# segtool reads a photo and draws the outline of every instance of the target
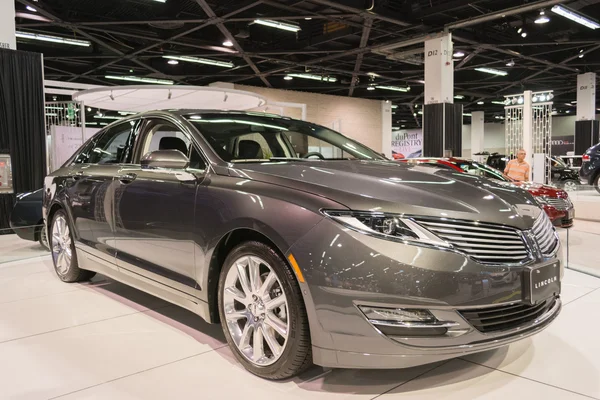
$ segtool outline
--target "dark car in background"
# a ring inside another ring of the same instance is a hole
[[[396,368],[413,366],[496,348],[540,332],[554,320],[561,310],[560,283],[563,271],[561,245],[554,227],[527,191],[479,177],[393,162],[359,143],[323,126],[268,114],[190,110],[149,112],[125,118],[101,130],[63,166],[45,178],[43,213],[49,229],[53,261],[58,278],[66,282],[82,281],[99,272],[189,309],[211,323],[220,323],[233,354],[248,371],[271,380],[293,377],[314,363],[329,367],[358,368]]]
[[[549,157],[551,164],[551,179],[552,183],[559,187],[560,187],[567,191],[573,191],[578,189],[579,183],[579,173],[577,168],[569,167],[564,161],[557,157]],[[486,164],[500,171],[504,171],[506,164],[511,159],[506,156],[501,154],[493,153],[486,159]]]
[[[554,225],[560,227],[567,228],[572,226],[575,213],[574,207],[565,190],[551,186],[530,182],[518,182],[503,174],[501,171],[484,164],[474,161],[456,157],[450,158],[419,158],[402,161],[421,164],[425,164],[457,171],[509,183],[509,184],[523,188],[533,195],[538,203],[545,211]]]
[[[584,154],[582,158],[582,165],[579,171],[580,184],[589,185],[596,189],[597,192],[600,193],[600,142],[594,146],[590,147]]]
[[[19,237],[26,240],[34,241],[38,241],[44,248],[49,249],[46,231],[44,227],[44,220],[42,214],[43,189],[39,189],[31,192],[16,195],[16,202],[10,217],[10,226]]]

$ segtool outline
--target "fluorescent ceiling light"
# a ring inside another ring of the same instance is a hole
[[[202,58],[186,56],[172,56],[168,55],[162,57],[171,60],[176,60],[203,64],[217,66],[230,68],[235,67],[233,63]]]
[[[17,31],[14,35],[18,38],[50,42],[77,46],[88,47],[91,45],[91,41],[73,39],[55,36],[43,34],[39,34],[27,32]]]
[[[483,105],[484,103],[484,101],[478,101],[477,104],[479,105]]]
[[[398,105],[392,105],[391,108],[393,109],[397,109],[398,107]]]
[[[232,41],[228,40],[227,40],[223,42],[222,45],[228,47],[232,47],[233,45]]]
[[[587,27],[591,29],[596,29],[600,28],[600,24],[594,21],[589,18],[582,15],[563,6],[559,5],[556,5],[550,10],[555,13],[571,20]]]
[[[491,68],[483,67],[479,67],[474,69],[477,71],[501,76],[505,76],[508,75],[508,72],[501,70]]]
[[[395,91],[403,92],[407,92],[411,89],[407,87],[389,86],[376,86],[377,89],[381,89]]]
[[[463,116],[471,117],[473,115],[470,113],[463,113]]]
[[[290,73],[292,74],[288,74],[288,76],[293,77],[307,79],[322,81],[329,82],[336,82],[338,78],[332,77],[310,74]]]
[[[123,111],[121,111],[117,112],[121,115],[132,115],[137,114],[137,112]]]
[[[550,21],[550,19],[546,16],[544,11],[541,11],[539,16],[534,22],[537,24],[544,24]]]
[[[301,30],[301,28],[297,25],[287,23],[283,22],[270,20],[256,19],[254,23],[279,29],[287,31],[297,32]]]
[[[26,9],[32,12],[37,12],[37,10],[35,8],[28,5],[27,7],[26,5]]]
[[[99,123],[95,122],[86,122],[86,125],[96,125]]]
[[[493,101],[491,102],[492,104],[505,105],[505,102],[503,101]]]
[[[168,60],[167,63],[171,65],[175,65],[179,64],[179,61],[175,60]]]
[[[282,79],[287,80],[293,80],[293,77],[288,75],[287,75]]]
[[[148,83],[168,85],[172,85],[174,82],[171,80],[160,79],[140,77],[134,76],[118,76],[108,75],[104,77],[107,79],[127,81],[137,82],[144,83]]]
[[[94,115],[94,118],[99,119],[115,120],[119,120],[123,118],[123,117],[114,116],[98,115]]]
[[[462,95],[454,95],[454,99],[464,99],[464,96]]]
[[[458,51],[454,53],[453,56],[454,57],[460,58],[465,56],[465,53],[461,51]]]

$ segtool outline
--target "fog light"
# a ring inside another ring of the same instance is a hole
[[[365,306],[359,306],[360,309],[370,321],[378,321],[394,323],[409,323],[413,322],[426,323],[431,323],[436,321],[436,319],[428,310],[412,309],[403,309],[381,308]]]

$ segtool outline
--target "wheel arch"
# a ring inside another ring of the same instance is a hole
[[[251,228],[245,227],[241,227],[233,230],[224,235],[219,241],[214,250],[210,259],[208,272],[207,289],[207,297],[209,309],[210,322],[215,323],[220,323],[218,304],[218,285],[221,271],[225,260],[232,249],[241,243],[249,241],[257,241],[269,246],[287,263],[289,264],[285,256],[285,251],[280,248],[273,240],[263,233]]]

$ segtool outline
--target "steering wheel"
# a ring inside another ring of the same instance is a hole
[[[320,159],[323,160],[326,158],[319,152],[310,152],[308,153],[301,158],[311,158],[309,157],[315,156]]]

